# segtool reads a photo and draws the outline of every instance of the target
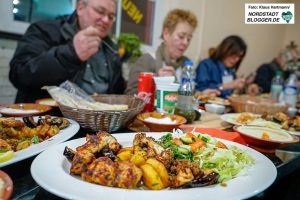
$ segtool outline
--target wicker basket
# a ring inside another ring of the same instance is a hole
[[[97,101],[110,104],[128,104],[128,110],[124,111],[95,111],[91,110],[81,109],[74,108],[59,104],[59,107],[64,117],[72,119],[78,122],[82,127],[94,132],[101,130],[111,132],[116,131],[125,127],[130,123],[137,114],[141,112],[145,105],[144,101],[136,97],[131,96],[127,95],[100,95],[92,97]]]
[[[231,105],[236,113],[245,112],[250,112],[260,114],[268,113],[269,114],[274,114],[280,112],[286,112],[288,108],[288,106],[284,104],[280,104],[269,98],[257,96],[241,95],[239,96],[231,96],[228,98],[231,103]]]

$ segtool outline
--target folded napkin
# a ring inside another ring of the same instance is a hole
[[[182,125],[179,128],[183,130],[192,131],[193,129],[196,132],[198,132],[207,134],[217,138],[223,139],[235,142],[245,145],[247,145],[245,141],[241,136],[239,133],[235,132],[229,132],[214,128],[195,128],[195,130],[194,129],[194,127]]]

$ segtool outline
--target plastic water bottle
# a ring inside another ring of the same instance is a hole
[[[190,60],[186,60],[184,63],[183,70],[182,68],[181,80],[180,82],[181,84],[187,81],[187,80],[191,82],[192,86],[192,91],[194,91],[195,84],[194,82],[195,76],[193,66],[193,62]]]
[[[286,81],[283,92],[284,97],[284,102],[290,106],[288,107],[296,107],[298,91],[298,88],[296,83],[297,81],[297,75],[294,73],[292,73]]]
[[[192,66],[192,62],[190,61],[186,61],[185,64],[181,78],[181,83],[178,90],[177,97],[177,101],[175,109],[175,114],[177,114],[186,118],[187,119],[187,123],[189,123],[193,122],[196,116],[193,105],[193,89],[190,68]]]
[[[272,99],[273,99],[277,101],[279,101],[279,97],[283,89],[284,81],[282,77],[282,72],[280,71],[276,71],[276,76],[272,79],[271,86],[271,95]]]

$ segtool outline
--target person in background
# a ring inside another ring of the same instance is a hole
[[[44,21],[31,24],[25,34],[19,42],[15,53],[10,63],[9,79],[18,90],[15,101],[24,103],[29,102],[33,102],[37,99],[47,97],[48,93],[40,88],[46,85],[58,85],[67,80],[74,82],[85,91],[89,94],[98,93],[123,93],[125,88],[122,74],[120,58],[118,54],[118,49],[107,34],[114,22],[116,16],[117,0],[77,0],[76,9],[73,14],[50,21]]]
[[[156,76],[175,76],[176,70],[182,66],[183,66],[184,61],[189,59],[183,55],[188,47],[193,36],[193,32],[197,26],[197,19],[195,15],[191,11],[180,9],[175,9],[170,11],[164,19],[161,37],[163,41],[157,49],[155,53],[147,53],[143,55],[136,61],[134,65],[131,69],[129,74],[129,78],[127,86],[125,93],[130,94],[137,94],[138,75],[142,72],[151,72],[156,74]]]
[[[259,93],[268,93],[270,92],[271,84],[272,80],[276,74],[276,71],[281,71],[283,79],[285,80],[287,79],[289,75],[289,71],[287,67],[287,64],[292,62],[296,62],[299,58],[299,54],[297,50],[297,48],[286,48],[286,49],[282,51],[269,63],[262,64],[256,71],[255,79],[254,79],[253,83],[249,85],[247,89],[247,93],[250,94],[255,95]]]
[[[203,91],[207,89],[214,89],[220,91],[220,96],[224,98],[232,94],[235,89],[242,89],[245,84],[245,78],[237,78],[236,73],[243,59],[246,54],[247,46],[243,39],[240,36],[232,35],[225,38],[213,52],[211,53],[210,57],[200,62],[196,69],[196,79],[195,79],[197,91]]]

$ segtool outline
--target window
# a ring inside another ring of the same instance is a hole
[[[31,23],[37,21],[49,19],[53,19],[59,16],[70,14],[74,11],[75,5],[75,1],[73,0],[13,0],[13,12],[14,20],[17,21],[22,21]]]
[[[154,8],[155,4],[156,3],[151,0],[122,0],[121,28],[121,32],[135,33],[145,44],[152,45],[153,28],[154,16]]]
[[[76,0],[0,0],[0,11],[1,15],[0,26],[0,32],[5,32],[9,34],[23,35],[30,23],[47,19],[53,19],[59,16],[69,14],[74,11],[76,4]],[[136,33],[146,45],[157,46],[159,38],[159,33],[155,34],[154,32],[156,28],[153,26],[155,18],[161,17],[159,12],[156,17],[153,15],[157,5],[156,0],[118,0],[118,4],[117,19],[112,30],[113,34],[117,36],[122,32]],[[159,6],[162,7],[163,3]],[[162,22],[158,22],[159,25]]]

